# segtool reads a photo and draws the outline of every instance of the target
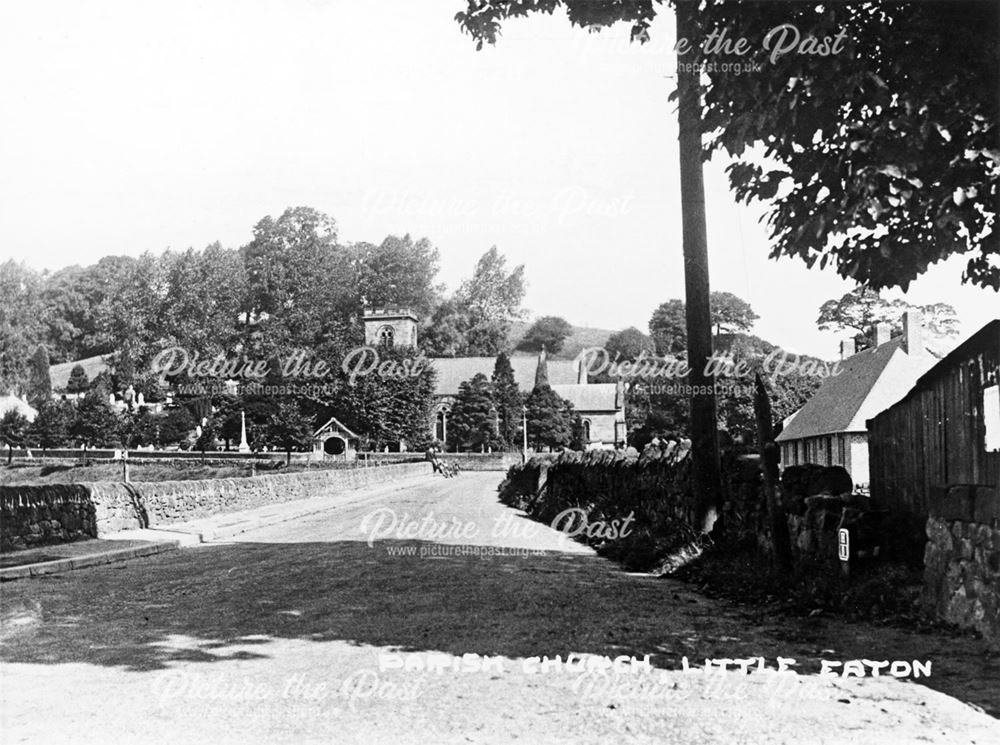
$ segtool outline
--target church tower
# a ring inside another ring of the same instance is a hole
[[[365,333],[365,344],[371,346],[384,346],[400,348],[415,348],[417,344],[417,317],[409,308],[373,308],[364,310],[363,318]]]

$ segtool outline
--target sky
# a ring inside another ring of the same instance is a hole
[[[453,290],[490,246],[496,244],[512,265],[525,263],[528,286],[525,305],[531,316],[560,315],[576,325],[615,329],[633,325],[645,330],[654,307],[683,293],[676,113],[667,97],[673,86],[673,24],[669,11],[658,18],[646,47],[629,46],[624,25],[595,35],[571,27],[561,14],[510,21],[498,45],[479,51],[454,20],[464,0],[233,0],[138,3],[113,0],[41,2],[0,5],[0,222],[5,227],[0,254],[42,270],[95,262],[104,255],[248,243],[255,222],[293,206],[313,206],[337,219],[341,241],[381,241],[388,233],[428,237],[441,251],[441,279]],[[747,299],[760,317],[753,332],[791,351],[834,358],[839,336],[815,326],[819,305],[854,288],[832,270],[807,269],[798,259],[771,260],[761,205],[736,205],[724,176],[725,159],[717,158],[705,167],[711,286]],[[1000,313],[1000,295],[960,283],[961,257],[934,267],[902,297],[912,303],[949,302],[956,307],[966,336]]]

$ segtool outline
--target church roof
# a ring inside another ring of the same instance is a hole
[[[615,383],[607,384],[579,384],[551,385],[552,390],[562,398],[570,402],[576,411],[581,412],[606,411],[611,412],[616,411],[616,387]]]
[[[454,358],[434,358],[429,361],[437,372],[435,395],[457,395],[460,384],[481,372],[488,378],[492,377],[496,359],[492,357],[458,357]],[[536,356],[512,356],[510,360],[515,379],[522,393],[529,393],[534,387],[537,360]],[[577,380],[577,368],[574,360],[556,360],[549,358],[547,362],[549,382],[554,387],[558,384],[575,384]]]

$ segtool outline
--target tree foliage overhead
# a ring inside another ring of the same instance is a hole
[[[963,280],[1000,290],[1000,238],[995,225],[1000,177],[1000,140],[998,136],[998,23],[1000,7],[995,1],[927,1],[883,4],[855,2],[836,3],[710,2],[699,18],[703,35],[734,29],[755,43],[741,61],[760,68],[735,72],[724,65],[709,66],[704,115],[707,154],[721,149],[740,159],[729,167],[730,183],[739,199],[770,201],[771,256],[797,256],[810,265],[832,263],[840,274],[874,288],[906,287],[932,264],[954,254],[969,254]],[[828,56],[788,53],[773,57],[760,42],[772,28],[791,23],[804,34],[833,39],[843,33],[842,50]],[[756,147],[762,145],[768,165],[762,165]],[[686,62],[704,58],[696,49]]]
[[[750,41],[745,55],[708,54],[695,42],[682,61],[726,63],[706,66],[703,111],[706,157],[722,149],[739,160],[729,167],[730,184],[739,199],[770,202],[771,256],[799,256],[808,266],[833,264],[841,275],[877,289],[906,286],[934,263],[954,254],[969,254],[963,280],[1000,290],[1000,236],[995,225],[1000,177],[998,22],[1000,5],[993,0],[921,0],[917,2],[793,2],[708,0],[696,15],[702,40],[723,33]],[[622,21],[632,24],[632,41],[646,42],[651,21],[663,5],[655,0],[471,0],[455,19],[481,45],[496,42],[503,20],[564,7],[572,24],[595,30]],[[775,53],[776,37],[765,47],[767,33],[784,24],[793,24],[801,35],[833,40],[844,34],[836,54]],[[758,146],[770,165],[761,165]]]

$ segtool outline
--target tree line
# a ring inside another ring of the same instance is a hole
[[[50,384],[41,383],[32,369],[68,361],[103,355],[110,368],[100,381],[81,381],[82,368],[72,373],[68,392],[82,394],[94,389],[94,400],[130,390],[149,404],[163,402],[169,392],[212,442],[233,440],[234,411],[245,410],[251,445],[301,447],[311,426],[332,415],[366,436],[363,445],[379,449],[403,440],[413,445],[427,440],[434,387],[433,368],[403,380],[371,375],[348,381],[337,366],[346,353],[364,343],[363,308],[384,306],[409,307],[421,318],[420,350],[429,356],[462,354],[495,355],[505,348],[512,322],[520,317],[524,288],[524,266],[507,267],[506,258],[493,246],[478,259],[469,278],[450,297],[437,281],[439,254],[427,238],[388,236],[380,244],[340,242],[335,219],[311,207],[296,207],[258,221],[249,244],[232,250],[215,243],[204,249],[105,257],[94,264],[41,273],[13,260],[0,265],[0,293],[6,299],[0,311],[0,390],[26,396],[37,405],[50,398]],[[183,384],[195,383],[186,372],[166,377],[151,368],[157,353],[178,346],[210,359],[216,354],[269,362],[268,383],[282,383],[281,360],[302,349],[312,358],[334,361],[333,376],[323,394],[277,398],[273,396],[179,393]],[[86,431],[68,424],[69,437],[92,444],[135,441],[162,445],[174,428],[151,413],[138,413],[141,425],[102,426],[111,420],[102,412],[102,425]],[[384,349],[382,359],[400,359],[418,351]]]

